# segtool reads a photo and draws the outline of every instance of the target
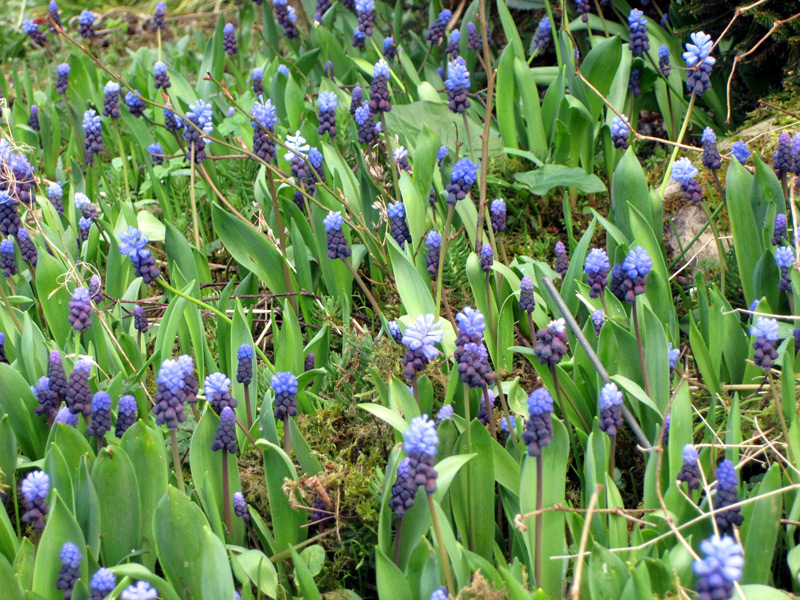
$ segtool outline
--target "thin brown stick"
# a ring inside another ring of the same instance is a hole
[[[581,580],[584,564],[584,556],[589,536],[593,512],[603,486],[601,484],[597,484],[591,497],[581,535],[578,556],[576,560],[575,577],[570,593],[571,600],[579,600],[580,596]]]

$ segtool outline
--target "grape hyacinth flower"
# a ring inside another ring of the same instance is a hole
[[[398,465],[395,482],[393,484],[391,490],[391,495],[388,504],[398,518],[402,518],[409,509],[413,506],[418,486],[413,479],[409,475],[409,465],[410,461],[409,457],[404,457]]]
[[[481,248],[480,255],[480,264],[483,271],[488,274],[491,270],[494,260],[494,256],[492,248],[490,244],[484,243]]]
[[[731,152],[732,156],[738,160],[743,166],[749,157],[752,153],[745,142],[740,140],[733,143],[731,147]]]
[[[721,157],[717,145],[717,138],[712,128],[708,127],[704,129],[701,139],[703,146],[702,164],[707,168],[715,171],[721,169]]]
[[[437,162],[440,167],[445,158],[449,156],[449,150],[446,145],[441,145],[437,153]]]
[[[649,49],[649,39],[647,33],[647,21],[642,11],[638,9],[631,9],[628,20],[630,35],[629,49],[634,57],[642,57]]]
[[[393,150],[393,157],[397,166],[400,171],[404,171],[410,174],[412,173],[412,168],[408,160],[408,152],[403,146],[399,146]]]
[[[588,16],[590,11],[589,0],[575,0],[576,9],[581,18],[584,23],[588,23]]]
[[[138,415],[138,408],[135,397],[129,395],[125,395],[119,400],[117,418],[115,426],[115,434],[117,438],[121,439],[125,432],[136,422]]]
[[[455,165],[451,173],[450,183],[445,187],[448,193],[447,202],[448,206],[455,206],[458,200],[463,200],[467,195],[471,187],[477,180],[477,165],[467,158],[461,158]]]
[[[55,423],[63,424],[63,425],[71,427],[77,427],[78,423],[78,415],[72,414],[66,406],[62,406],[59,410],[57,414],[55,419]]]
[[[331,139],[335,138],[337,133],[336,128],[336,123],[335,112],[338,106],[338,100],[335,93],[327,90],[320,93],[317,100],[319,110],[318,121],[319,119],[318,135],[322,136],[323,134],[327,133]]]
[[[56,211],[59,217],[63,216],[64,209],[63,200],[63,190],[60,183],[56,182],[49,185],[47,193],[48,198]]]
[[[285,76],[288,77],[290,76],[290,71],[288,67],[284,64],[279,64],[277,68],[277,73]]]
[[[21,28],[28,36],[33,43],[39,46],[44,46],[47,41],[46,33],[41,31],[36,23],[30,19],[26,19],[22,21]]]
[[[436,423],[437,427],[444,421],[449,419],[452,420],[454,416],[454,410],[451,404],[444,404],[437,413],[436,419]]]
[[[467,306],[462,309],[456,316],[456,321],[458,328],[458,335],[455,342],[456,346],[462,346],[467,343],[477,343],[482,342],[486,328],[485,320],[481,311]]]
[[[380,130],[380,123],[376,123],[368,101],[364,101],[361,107],[357,108],[355,112],[354,119],[358,127],[358,141],[363,144],[372,145],[377,141]]]
[[[429,599],[430,600],[448,600],[449,597],[446,586],[441,586],[433,591]]]
[[[756,317],[755,324],[750,327],[750,335],[756,338],[752,345],[754,349],[753,361],[756,365],[761,367],[766,370],[771,368],[778,355],[775,346],[779,338],[779,329],[777,320],[763,317]]]
[[[496,234],[503,234],[506,230],[506,217],[507,209],[505,200],[501,199],[494,199],[490,206],[490,217],[493,230]]]
[[[257,98],[263,94],[263,81],[264,73],[263,68],[257,67],[252,69],[252,88]]]
[[[299,32],[296,26],[297,18],[296,11],[293,6],[289,6],[287,0],[273,0],[273,7],[276,18],[278,22],[284,29],[284,34],[289,40],[299,36]]]
[[[272,376],[270,385],[275,393],[275,400],[274,417],[279,420],[288,417],[293,417],[297,415],[297,399],[298,387],[297,378],[290,372],[279,372]]]
[[[777,248],[775,257],[776,263],[780,270],[780,279],[778,287],[778,291],[784,291],[791,292],[792,286],[791,281],[790,268],[794,266],[795,262],[795,256],[791,247],[785,246]]]
[[[331,0],[317,0],[316,4],[315,17],[315,21],[319,22],[322,20],[322,16],[329,10],[332,5]]]
[[[32,105],[30,110],[30,114],[28,122],[28,126],[35,131],[40,131],[39,116],[39,107],[36,105]]]
[[[386,61],[391,61],[395,58],[396,54],[396,47],[394,44],[394,39],[392,36],[388,36],[384,38],[383,47],[383,56]]]
[[[111,428],[111,397],[105,392],[99,391],[94,394],[91,405],[91,421],[87,427],[87,434],[91,436],[95,436],[99,439],[103,437]]]
[[[699,489],[701,482],[701,474],[699,464],[699,455],[693,444],[687,444],[683,447],[682,454],[683,464],[677,477],[678,481],[687,483],[688,489],[693,490]]]
[[[426,266],[427,270],[430,275],[436,275],[438,271],[438,265],[440,258],[442,238],[438,231],[436,229],[432,229],[426,236],[425,243],[427,248],[426,261]]]
[[[780,246],[784,239],[788,239],[787,222],[786,214],[780,213],[775,216],[773,229],[772,242],[772,246]]]
[[[5,343],[5,334],[0,331],[0,363],[8,364],[9,362],[6,354],[4,345]],[[41,379],[46,379],[45,377]],[[37,396],[38,398],[38,393]]]
[[[785,175],[793,171],[793,167],[794,159],[792,155],[791,138],[790,133],[783,133],[779,134],[778,147],[773,156],[773,168],[779,179]]]
[[[552,416],[553,410],[553,398],[545,388],[538,388],[531,393],[528,398],[528,405],[529,417],[525,422],[525,428],[522,434],[522,439],[526,446],[528,455],[532,457],[540,457],[543,448],[552,442],[553,430]]]
[[[389,320],[388,323],[388,331],[391,336],[396,343],[400,344],[402,341],[402,334],[396,320]]]
[[[238,402],[232,395],[230,391],[231,380],[227,376],[219,372],[208,375],[204,380],[204,387],[206,399],[216,413],[220,414],[226,407],[237,408]],[[185,375],[183,368],[181,372]]]
[[[738,477],[733,463],[726,459],[718,465],[716,474],[717,480],[716,494],[714,501],[714,509],[719,510],[728,507],[739,502],[738,491]],[[744,520],[741,511],[741,507],[735,507],[715,513],[714,517],[718,528],[721,535],[731,535],[734,526],[740,526]]]
[[[91,39],[95,37],[94,20],[95,22],[96,17],[94,13],[88,9],[84,9],[80,14],[79,19],[79,33],[83,39]]]
[[[305,182],[309,189],[309,194],[312,195],[315,193],[317,182],[327,183],[326,176],[323,167],[323,162],[324,158],[322,153],[315,147],[311,147],[308,153],[308,161],[311,165],[311,169],[306,169],[307,173],[306,172]]]
[[[169,131],[175,131],[179,130],[183,128],[183,121],[181,117],[168,108],[163,108],[162,112],[164,119],[165,128]]]
[[[351,250],[348,245],[347,241],[342,230],[342,226],[344,222],[342,215],[340,211],[332,211],[324,218],[323,223],[326,231],[328,254],[330,260],[338,259],[345,260],[351,255]]]
[[[178,357],[177,361],[183,373],[184,379],[184,392],[186,396],[186,402],[190,404],[194,410],[197,399],[197,394],[199,390],[199,385],[194,374],[194,361],[192,357],[188,355],[182,355]]]
[[[408,478],[416,487],[424,486],[426,492],[430,495],[436,491],[436,480],[438,475],[434,467],[436,455],[438,451],[439,438],[436,432],[435,422],[429,419],[428,415],[423,415],[412,419],[409,426],[403,433],[404,440],[403,449],[408,455]]]
[[[207,143],[206,138],[213,130],[213,125],[212,121],[213,113],[213,107],[202,99],[198,99],[195,103],[189,105],[189,111],[186,112],[186,117],[194,126],[187,125],[184,130],[183,137],[189,147],[187,150],[187,159],[191,161],[191,155],[192,145],[194,148],[194,160],[195,164],[200,164],[206,157],[205,147]]]
[[[569,267],[569,259],[564,244],[559,240],[555,245],[554,250],[556,259],[555,266],[555,271],[560,274],[563,278],[566,274]]]
[[[62,63],[57,66],[57,77],[55,85],[58,94],[63,95],[67,90],[69,83],[69,76],[71,69],[70,65],[66,63]]]
[[[433,45],[438,45],[443,39],[448,24],[452,16],[452,12],[447,9],[443,9],[439,14],[437,18],[425,34],[425,39]]]
[[[525,275],[521,280],[520,285],[520,292],[519,307],[521,311],[532,313],[535,309],[536,304],[533,289],[534,288],[532,279],[529,275]]]
[[[242,493],[240,492],[234,492],[233,497],[233,502],[234,512],[236,516],[242,519],[246,522],[250,522],[250,516],[247,503]]]
[[[261,159],[268,163],[272,163],[276,156],[276,143],[274,137],[274,128],[278,121],[275,108],[269,99],[265,102],[261,99],[255,102],[251,113],[252,118],[251,123],[254,129],[253,144],[253,152]]]
[[[702,32],[695,32],[689,35],[692,42],[685,45],[687,51],[682,54],[687,67],[690,71],[686,85],[688,93],[697,95],[699,97],[711,88],[709,76],[716,61],[710,54],[713,48],[713,42],[710,36]]]
[[[584,264],[584,271],[587,275],[587,280],[590,287],[589,296],[593,299],[601,296],[604,292],[605,288],[608,284],[607,274],[610,268],[609,260],[606,251],[600,248],[592,248],[588,254]]]
[[[38,404],[34,411],[37,416],[46,416],[48,423],[52,422],[57,413],[58,405],[60,402],[56,394],[51,390],[49,378],[45,376],[38,379],[36,387],[31,386],[31,390],[34,391]],[[0,351],[0,359],[5,359],[5,353]],[[9,362],[7,360],[0,360],[0,362]]]
[[[470,85],[470,75],[463,57],[457,57],[454,61],[450,62],[448,68],[448,74],[444,83],[448,91],[448,105],[450,110],[458,114],[462,114],[470,107],[471,103],[467,96]]]
[[[92,577],[90,583],[90,596],[89,600],[103,600],[113,591],[116,586],[116,578],[113,572],[105,568],[100,568]]]
[[[391,73],[389,65],[385,60],[381,59],[373,66],[373,78],[371,84],[369,105],[373,114],[391,111],[390,94],[389,95],[388,83]]]
[[[685,199],[693,202],[698,205],[702,198],[702,188],[696,179],[699,172],[694,166],[688,158],[684,157],[675,162],[672,167],[671,175],[673,180],[680,184]]]
[[[21,226],[21,223],[18,211],[19,201],[15,198],[4,191],[0,191],[0,233],[7,235],[15,235]]]
[[[364,48],[366,44],[366,35],[362,29],[358,28],[354,30],[352,38],[352,46],[356,48]]]
[[[602,309],[595,309],[591,314],[591,320],[594,326],[595,333],[599,337],[602,328],[605,322],[605,315]]]
[[[238,49],[234,26],[232,23],[226,23],[223,29],[223,46],[225,51],[228,56],[233,56],[238,53]]]
[[[55,26],[61,27],[60,12],[56,0],[50,0],[48,8],[49,15]],[[49,28],[51,32],[55,32],[56,28],[52,25]]]
[[[71,542],[66,542],[62,547],[59,556],[63,566],[59,572],[56,588],[64,591],[64,600],[71,599],[74,585],[80,577],[80,566],[83,556],[78,547]]]
[[[154,64],[153,71],[155,78],[155,89],[163,88],[165,90],[172,85],[167,72],[167,66],[164,62],[159,60]]]
[[[355,120],[356,110],[362,106],[363,96],[363,90],[360,85],[356,85],[352,90],[351,94],[350,113]]]
[[[561,318],[550,322],[547,328],[541,329],[536,333],[537,343],[534,352],[541,364],[555,366],[567,354],[567,338],[565,320]]]
[[[628,91],[631,92],[634,97],[639,97],[642,95],[641,84],[641,76],[642,74],[641,69],[631,69],[628,85]]]
[[[239,348],[237,352],[238,365],[237,366],[237,381],[245,386],[249,386],[253,377],[253,366],[254,350],[252,346],[247,344],[242,344]]]
[[[479,410],[476,417],[480,423],[487,427],[491,426],[489,421],[494,419],[494,414],[495,396],[493,392],[487,389],[485,394],[482,394],[482,396]],[[472,386],[476,388],[481,386]]]
[[[659,69],[661,73],[665,78],[669,77],[670,71],[671,71],[670,54],[669,48],[666,44],[662,44],[659,48],[658,52],[659,60]]]
[[[542,52],[550,45],[552,38],[551,23],[549,18],[545,16],[541,20],[537,26],[535,34],[532,43],[533,50],[531,51],[537,54]]]
[[[285,160],[289,161],[292,175],[298,183],[304,183],[308,177],[305,155],[309,152],[310,148],[305,139],[298,130],[294,136],[287,135],[285,143],[288,151],[284,156]],[[295,202],[300,209],[302,206],[302,193],[295,191]]]
[[[83,332],[91,326],[91,308],[89,290],[84,287],[77,287],[73,293],[71,301],[69,303],[69,315],[68,319],[71,326],[79,333]]]
[[[632,304],[635,302],[635,296],[645,293],[646,278],[652,269],[652,262],[646,250],[637,245],[633,250],[630,250],[621,267],[621,274],[623,277],[619,285],[619,292],[624,300]]]
[[[677,363],[680,356],[680,348],[673,348],[672,343],[669,341],[668,346],[669,377],[670,381],[673,379],[674,371],[677,367]]]
[[[355,5],[358,23],[358,29],[363,35],[361,39],[372,36],[374,23],[376,17],[374,0],[356,0]]]
[[[488,356],[488,351],[483,343],[470,342],[457,347],[456,352],[456,356],[457,367],[461,380],[472,389],[477,388],[485,388],[494,383],[495,375],[489,363]]]
[[[41,532],[45,526],[45,516],[49,511],[49,505],[46,500],[49,493],[50,487],[49,476],[41,470],[31,472],[27,475],[20,486],[26,510],[21,519],[23,523],[30,524],[33,529]]]
[[[152,28],[153,31],[163,30],[166,10],[166,4],[163,2],[159,2],[155,8],[153,21]]]
[[[186,400],[184,373],[177,360],[167,359],[162,363],[157,376],[157,389],[154,400],[153,412],[156,416],[156,425],[166,425],[171,430],[176,430],[180,424],[186,420],[186,415],[184,409],[184,404]]]
[[[623,402],[623,395],[614,383],[606,383],[601,390],[599,398],[599,428],[609,436],[616,435],[623,422],[622,410]]]
[[[403,360],[405,377],[409,380],[413,381],[419,373],[425,369],[428,363],[439,355],[439,351],[434,344],[442,342],[443,336],[442,325],[432,313],[418,316],[406,326],[405,331],[401,339],[402,344],[406,346],[407,350]]]
[[[88,109],[84,114],[84,118],[82,123],[82,127],[85,133],[85,144],[86,162],[87,166],[93,166],[94,162],[94,155],[103,151],[103,139],[102,134],[101,119],[94,109]]]
[[[449,55],[450,59],[453,60],[459,55],[460,49],[460,30],[454,28],[450,33],[448,38],[448,42],[446,48],[446,54]]]
[[[666,415],[663,425],[662,445],[666,447],[669,443],[669,439],[671,423],[671,413]]]
[[[236,435],[236,425],[234,412],[231,408],[226,406],[221,412],[219,425],[213,442],[211,446],[212,451],[224,450],[230,454],[236,454],[238,451],[238,447]]]
[[[104,299],[104,294],[102,286],[102,281],[99,275],[95,274],[90,278],[89,287],[89,295],[91,300],[95,305],[99,305]]]
[[[612,142],[615,148],[627,149],[629,146],[629,141],[630,123],[627,117],[623,115],[620,117],[615,115],[612,119],[612,121],[610,129]]]
[[[149,249],[145,247],[150,240],[143,235],[141,231],[129,225],[127,232],[120,233],[120,242],[118,246],[119,252],[123,255],[129,256],[134,268],[135,275],[142,278],[145,284],[149,285],[156,279],[160,277],[160,272],[155,263],[155,259]]]
[[[157,143],[150,144],[147,149],[154,164],[157,165],[162,165],[164,160],[164,152],[159,142],[155,142]]]
[[[715,534],[709,539],[701,542],[700,548],[705,558],[695,560],[693,564],[693,571],[698,577],[696,588],[697,600],[728,600],[733,597],[735,583],[741,579],[744,560],[741,546],[731,537],[727,535],[720,537]]]
[[[155,600],[158,595],[158,591],[150,586],[152,585],[145,581],[138,581],[136,585],[132,585],[122,592],[121,596],[121,600]]]
[[[391,204],[387,207],[387,214],[390,221],[390,231],[392,237],[402,250],[407,242],[411,242],[411,237],[406,220],[406,210],[402,201],[398,201]]]
[[[141,98],[141,94],[137,88],[133,91],[128,91],[125,96],[125,102],[131,115],[137,118],[139,118],[144,114],[145,104]]]
[[[67,377],[64,369],[60,351],[54,350],[49,353],[48,370],[47,375],[51,392],[56,395],[56,405],[60,404],[61,400],[66,397],[67,385]]]
[[[121,117],[119,111],[119,96],[121,87],[119,83],[110,80],[104,87],[104,106],[102,115],[105,117],[109,117],[115,120],[119,120]]]
[[[89,385],[89,378],[93,364],[90,358],[86,357],[81,357],[76,361],[68,382],[64,396],[66,404],[72,414],[76,415],[81,414],[86,418],[90,417],[92,410],[91,403],[92,399],[91,392]]]
[[[2,271],[2,275],[7,278],[17,275],[18,271],[16,261],[14,242],[8,238],[0,241],[0,270]]]

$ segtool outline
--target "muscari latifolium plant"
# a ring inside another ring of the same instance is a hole
[[[2,46],[12,68],[0,80],[4,108],[0,147],[0,562],[8,598],[311,598],[326,593],[365,598],[786,598],[797,586],[796,358],[800,329],[795,327],[797,178],[800,174],[800,134],[784,130],[769,152],[726,141],[715,55],[722,41],[699,31],[680,33],[649,4],[620,16],[603,3],[567,2],[565,13],[547,8],[527,32],[503,3],[474,2],[458,10],[367,1],[299,3],[245,1],[190,18],[159,2],[126,53],[117,52],[126,36],[113,12],[50,5],[29,13]],[[671,201],[703,210],[720,256],[717,279],[695,270],[690,260],[703,242],[699,233],[668,255],[663,240],[666,188],[678,188]],[[654,175],[641,167],[655,143],[669,150]],[[546,253],[528,256],[531,239]]]

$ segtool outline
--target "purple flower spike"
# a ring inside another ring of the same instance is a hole
[[[610,436],[616,435],[623,422],[622,410],[623,400],[623,395],[614,383],[607,383],[601,390],[599,398],[599,425],[600,429]]]
[[[705,600],[728,599],[733,596],[735,583],[741,579],[744,562],[742,548],[733,538],[727,535],[720,536],[714,535],[709,539],[701,542],[700,548],[705,558],[695,560],[693,564],[694,573],[698,576],[696,588],[698,600]]]
[[[136,422],[138,415],[138,408],[135,397],[127,394],[120,399],[118,407],[118,414],[115,429],[115,433],[116,437],[121,439],[125,432]]]
[[[80,577],[80,567],[83,557],[82,553],[76,545],[71,542],[66,542],[62,547],[59,557],[62,563],[62,567],[58,575],[58,579],[56,585],[56,589],[63,590],[65,600],[71,599],[74,585]]]
[[[408,453],[408,479],[415,484],[415,488],[423,485],[428,494],[433,494],[436,490],[436,480],[438,475],[433,466],[438,449],[439,439],[436,432],[435,422],[429,419],[428,414],[420,417],[414,417],[407,430],[403,432],[404,439],[403,450]]]
[[[220,419],[220,423],[214,440],[211,446],[212,451],[224,450],[230,454],[236,454],[238,451],[238,445],[236,439],[236,428],[235,415],[233,411],[230,407],[225,407],[221,412]]]
[[[186,400],[184,373],[177,360],[167,359],[162,364],[157,377],[157,389],[154,401],[153,412],[156,416],[157,426],[166,424],[169,429],[176,430],[180,424],[186,420],[184,409],[184,404]]]
[[[33,529],[39,531],[43,530],[45,526],[45,516],[49,511],[49,505],[46,500],[49,493],[50,487],[49,477],[44,471],[33,471],[26,476],[21,485],[21,491],[25,505],[26,512],[22,515],[22,521],[27,524],[30,524]]]
[[[522,438],[527,447],[528,455],[534,457],[540,456],[543,448],[551,443],[553,432],[552,414],[553,410],[553,398],[545,388],[540,388],[533,391],[528,398],[528,404],[529,418],[526,420]]]
[[[274,415],[276,419],[282,419],[285,417],[292,417],[297,415],[296,405],[297,401],[298,384],[295,376],[290,372],[277,372],[271,379],[271,387],[275,393],[275,404]]]

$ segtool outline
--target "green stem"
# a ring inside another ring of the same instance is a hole
[[[447,251],[449,240],[450,230],[455,207],[453,204],[449,204],[448,209],[444,232],[442,239],[442,245],[440,253],[437,272],[436,291],[435,315],[439,315],[442,295],[442,274],[444,261]]]
[[[470,156],[472,161],[475,162],[475,152],[471,134],[467,118],[466,111],[462,115],[464,123],[466,137],[467,137],[470,150]]]
[[[116,120],[112,119],[112,124],[115,136],[120,153],[120,157],[122,161],[124,182],[126,195],[126,200],[130,202],[130,188],[128,175],[127,160],[123,143]]]
[[[440,558],[444,572],[450,597],[455,599],[456,593],[452,574],[444,543],[443,536],[442,536],[435,505],[431,494],[427,494],[430,513],[439,551]]]
[[[13,321],[19,332],[21,334],[23,330],[21,324],[16,315],[9,301],[3,285],[0,283],[0,296]]]
[[[381,313],[379,305],[367,286],[356,270],[348,259],[343,259],[344,262],[368,299],[373,309],[374,316],[380,317]]]
[[[390,165],[395,191],[395,200],[400,200],[401,198],[399,184],[399,178],[397,165],[394,157],[393,146],[391,140],[391,136],[387,127],[385,116],[385,112],[380,112],[380,118],[384,135],[385,146],[387,155],[387,159]]]
[[[786,442],[790,460],[792,464],[796,464],[792,444],[789,437],[789,432],[784,413],[781,395],[781,391],[775,383],[771,370],[767,370],[767,375],[771,392],[774,400],[776,412],[778,413],[779,420],[783,435]]]
[[[200,250],[200,244],[199,225],[197,208],[195,186],[195,144],[193,140],[190,149],[190,196],[192,215],[193,233],[196,247]]]
[[[395,565],[399,567],[401,534],[402,532],[403,517],[398,517],[397,522],[395,533],[394,558]]]
[[[613,435],[609,436],[610,440],[609,460],[608,469],[608,473],[611,480],[614,481],[615,461],[616,446],[617,436]]]
[[[288,458],[292,457],[291,456],[290,432],[289,429],[289,417],[286,413],[283,418],[284,430],[284,450]]]
[[[469,547],[473,552],[475,549],[475,527],[473,511],[473,504],[471,490],[471,485],[472,481],[470,465],[466,465],[467,489],[467,497],[469,530]],[[466,427],[467,454],[472,453],[471,416],[470,413],[470,404],[469,389],[467,385],[463,384],[464,415]]]
[[[232,530],[231,525],[231,513],[230,500],[229,483],[228,460],[228,455],[227,450],[223,448],[221,452],[222,460],[222,479],[224,506],[224,520],[227,534],[230,535]]]
[[[253,422],[252,415],[252,411],[250,399],[249,385],[244,387],[244,395],[246,407],[247,418],[247,422],[248,430],[252,427]]]
[[[497,337],[496,326],[493,318],[491,284],[491,271],[486,271],[486,297],[488,313],[488,318],[490,323],[491,329],[495,342],[497,341]]]
[[[181,493],[185,493],[185,491],[181,461],[179,453],[176,433],[176,429],[170,429],[170,436],[172,449],[173,465],[175,471],[178,488]]]
[[[482,392],[484,403],[487,413],[487,417],[489,425],[490,433],[493,439],[497,441],[496,425],[494,417],[494,409],[493,404],[490,403],[488,395],[488,388],[483,386]]]
[[[282,262],[286,291],[292,292],[291,277],[289,272],[288,259],[286,252],[286,245],[285,234],[278,202],[278,197],[274,181],[273,171],[269,170],[267,172],[269,188],[273,203],[273,210],[275,214],[279,245],[282,258]],[[295,297],[290,295],[289,300],[292,307],[296,312]],[[312,217],[309,211],[309,219]]]
[[[496,386],[501,404],[503,409],[504,415],[511,439],[518,457],[521,456],[520,452],[519,443],[511,418],[511,412],[504,393],[502,389],[501,381],[498,381]]]
[[[480,252],[482,242],[483,226],[487,201],[487,181],[489,154],[488,149],[494,99],[495,85],[495,76],[492,67],[488,41],[486,4],[486,0],[480,0],[479,7],[482,48],[487,78],[487,89],[485,119],[481,140],[482,148],[480,170],[478,216],[476,230],[476,252]],[[492,230],[490,226],[490,235],[491,243],[494,253],[497,253]],[[466,113],[464,116],[466,126]],[[467,127],[467,134],[469,137],[469,131]]]
[[[553,40],[559,68],[563,65],[562,60],[558,34],[552,9],[550,2],[550,0],[545,0],[545,8],[550,22],[552,39]]]
[[[638,350],[645,388],[648,397],[652,398],[648,374],[645,359],[642,339],[640,329],[638,314],[638,303],[634,300],[632,307],[632,312],[635,336],[637,341]]]
[[[540,454],[536,458],[536,470],[537,478],[536,483],[537,487],[536,492],[536,505],[535,509],[537,513],[535,519],[535,546],[534,569],[535,587],[542,588],[541,569],[542,561],[543,525],[543,489],[544,485],[543,478],[543,459],[540,448]]]
[[[231,325],[232,321],[228,316],[216,308],[200,300],[186,294],[173,287],[162,278],[164,277],[158,277],[155,281],[164,289],[198,306],[215,314],[224,320],[227,324]]]
[[[691,119],[691,115],[696,99],[696,95],[693,93],[691,97],[683,123],[674,147],[660,188],[659,195],[663,200],[667,184],[669,180],[672,165],[676,159],[680,148],[680,146],[688,128]],[[633,118],[631,114],[631,119]]]

